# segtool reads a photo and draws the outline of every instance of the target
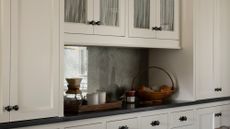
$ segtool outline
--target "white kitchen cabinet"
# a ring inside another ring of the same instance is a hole
[[[62,129],[57,126],[59,125],[43,125],[41,126],[36,126],[30,127],[16,128],[14,129]]]
[[[228,0],[194,0],[190,1],[182,1],[182,7],[181,38],[181,42],[183,45],[183,50],[176,51],[164,50],[152,50],[150,53],[150,65],[156,65],[161,66],[167,69],[176,75],[177,80],[179,89],[178,95],[176,99],[189,100],[198,100],[210,98],[225,97],[230,95],[230,82],[228,78],[230,75],[229,69],[230,61],[228,57],[229,53],[230,46],[228,43],[230,39],[228,35],[230,31],[230,16],[228,15],[229,11],[230,3]]]
[[[140,118],[140,125],[141,129],[168,129],[168,114],[159,114],[161,115],[146,116]]]
[[[186,126],[171,128],[174,129],[195,129],[193,125],[188,125],[190,126]],[[207,129],[208,129],[208,128],[207,127]],[[210,127],[210,129],[211,129],[211,128]]]
[[[150,38],[165,39],[178,40],[179,38],[179,0],[129,0],[129,36],[131,37]]]
[[[214,22],[215,22],[214,27],[214,34],[213,38],[214,44],[214,71],[215,87],[222,89],[223,90],[219,92],[219,96],[230,96],[230,78],[229,80],[230,72],[230,61],[229,57],[230,53],[229,51],[230,47],[229,43],[230,41],[230,35],[229,37],[230,29],[230,17],[229,13],[230,9],[230,1],[228,0],[215,0],[215,10],[216,10],[214,18],[215,19]]]
[[[224,126],[226,127],[230,127],[230,106],[228,105],[221,105],[223,106],[210,107],[208,108],[198,109],[197,113],[198,117],[198,129],[216,129]]]
[[[192,110],[187,110],[185,111],[177,111],[170,114],[170,127],[174,128],[177,127],[181,127],[190,125],[194,125],[194,111]]]
[[[101,123],[96,123],[92,124],[82,125],[76,126],[66,127],[63,129],[105,129],[105,126]]]
[[[106,128],[109,129],[138,129],[138,120],[137,118],[134,118],[130,119],[125,119],[121,120],[109,121],[106,123]]]
[[[126,5],[124,0],[65,0],[65,23],[64,27],[65,29],[65,33],[71,33],[88,34],[107,35],[120,36],[124,36],[125,34],[125,5]]]
[[[0,50],[1,48],[0,61],[1,62],[0,69],[0,104],[1,108],[0,112],[0,122],[18,121],[25,120],[58,116],[59,80],[59,0],[54,0],[1,0],[1,29],[0,33],[1,37]],[[9,111],[1,109],[5,108],[8,107]]]
[[[8,106],[10,101],[9,100],[9,83],[10,77],[9,79],[10,71],[10,53],[9,55],[10,47],[10,30],[7,28],[10,28],[10,1],[8,0],[0,0],[0,122],[8,122],[9,120],[9,114],[4,108]]]

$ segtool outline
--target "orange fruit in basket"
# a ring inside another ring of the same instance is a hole
[[[160,87],[160,92],[170,92],[172,89],[172,87],[170,86],[164,85]]]

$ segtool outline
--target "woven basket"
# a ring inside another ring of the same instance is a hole
[[[150,69],[156,69],[160,70],[166,74],[169,78],[171,82],[171,86],[164,85],[162,86],[161,87],[158,91],[152,90],[152,89],[145,86],[142,86],[137,89],[137,94],[139,98],[143,101],[150,101],[160,103],[167,99],[176,91],[174,79],[172,79],[176,77],[173,76],[172,78],[172,73],[171,75],[169,72],[162,68],[157,66],[151,66],[149,67],[148,68],[148,69],[141,72],[134,78],[132,83],[132,87],[134,90],[134,83],[137,77],[141,76],[142,74]]]

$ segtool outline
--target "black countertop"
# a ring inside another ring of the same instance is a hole
[[[182,101],[172,101],[159,105],[144,105],[146,106],[140,105],[136,105],[135,108],[130,108],[126,105],[124,105],[124,107],[120,109],[106,111],[96,112],[85,113],[81,113],[74,115],[66,115],[63,117],[56,117],[40,119],[31,120],[15,122],[8,123],[4,123],[0,124],[0,129],[6,129],[23,127],[40,125],[51,124],[65,122],[71,121],[82,120],[86,119],[93,118],[108,116],[116,115],[120,114],[133,113],[137,112],[150,111],[178,107],[194,105],[203,104],[208,103],[221,101],[230,100],[230,97],[223,97],[225,98],[220,98],[210,99],[195,101],[186,101],[188,102]]]

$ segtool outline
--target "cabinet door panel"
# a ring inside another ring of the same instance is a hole
[[[220,112],[218,108],[219,107],[211,107],[213,108],[209,108],[199,109],[197,112],[198,118],[197,123],[198,121],[197,125],[198,123],[198,129],[215,129],[215,127],[219,126],[217,125],[219,121],[218,119],[220,118],[215,117],[215,114]]]
[[[212,98],[217,96],[216,95],[214,89],[215,89],[213,73],[213,41],[214,37],[213,33],[214,29],[214,20],[213,22],[214,14],[214,0],[195,0],[195,14],[197,17],[195,20],[195,30],[197,30],[194,36],[196,37],[195,46],[195,75],[195,80],[196,80],[195,84],[197,88],[196,89],[196,95],[198,99]]]
[[[65,10],[64,14],[65,18],[65,26],[64,26],[66,34],[67,33],[78,33],[93,34],[93,26],[88,24],[88,22],[93,20],[93,0],[65,0],[64,4]]]
[[[132,37],[152,38],[155,38],[155,31],[152,30],[152,27],[155,27],[156,23],[156,0],[129,0],[129,36]]]
[[[20,106],[18,111],[11,111],[10,116],[11,121],[23,120],[40,118],[51,117],[57,116],[58,112],[58,98],[59,94],[58,90],[59,84],[59,2],[56,0],[11,0],[11,74],[10,103],[12,106],[16,105]]]
[[[125,34],[125,14],[126,1],[124,0],[95,0],[94,5],[95,5],[94,10],[94,17],[95,21],[100,21],[100,25],[98,25],[94,26],[94,30],[95,34],[106,35],[124,36]]]
[[[229,59],[230,51],[229,53],[230,46],[229,41],[230,43],[230,35],[229,37],[230,29],[230,14],[229,16],[230,8],[230,1],[228,0],[216,0],[216,17],[214,18],[215,20],[215,27],[214,36],[215,34],[214,43],[214,60],[215,80],[216,82],[215,83],[216,87],[222,87],[223,90],[224,91],[219,93],[219,96],[230,96],[230,78],[229,80],[230,72],[230,57]]]
[[[9,112],[5,111],[3,108],[9,105],[9,82],[10,64],[10,16],[10,1],[8,0],[0,0],[0,122],[8,122],[9,120]]]
[[[94,123],[96,124],[92,124],[82,125],[69,127],[63,128],[66,129],[104,129],[105,126],[101,123]]]
[[[179,0],[157,0],[157,25],[159,28],[160,26],[162,30],[161,31],[157,31],[157,38],[164,39],[173,39],[178,40],[179,38],[179,15],[180,5]]]
[[[221,110],[222,115],[220,123],[221,126],[225,126],[230,127],[230,105],[225,105],[227,106],[223,106],[222,105]]]

